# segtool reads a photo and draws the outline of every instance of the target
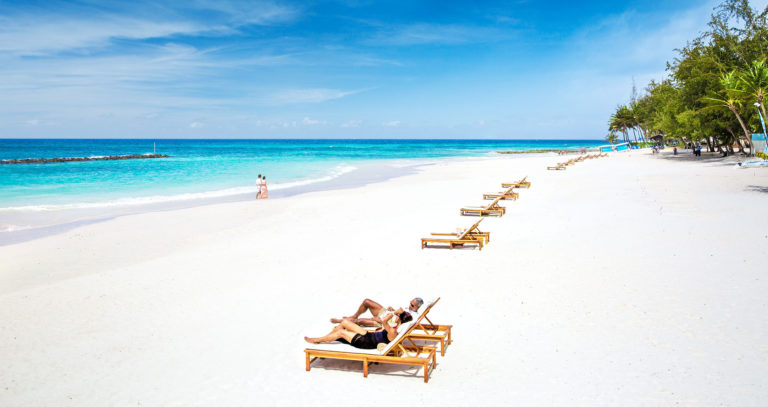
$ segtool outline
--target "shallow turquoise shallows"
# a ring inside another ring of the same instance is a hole
[[[253,192],[257,173],[266,174],[271,191],[291,188],[329,180],[353,171],[361,165],[382,160],[419,160],[453,157],[480,156],[503,150],[572,149],[602,145],[601,141],[589,140],[293,140],[40,140],[0,139],[0,160],[31,158],[86,157],[152,153],[167,154],[171,158],[36,164],[0,165],[0,209],[17,211],[100,206],[127,203],[149,203],[172,199],[218,197]]]

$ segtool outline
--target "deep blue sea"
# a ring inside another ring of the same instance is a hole
[[[153,153],[166,154],[171,158],[109,161],[0,165],[0,231],[14,230],[25,225],[2,224],[7,215],[20,215],[61,210],[124,206],[256,194],[255,181],[258,174],[266,175],[271,196],[278,196],[291,190],[307,189],[310,185],[318,186],[340,177],[349,176],[364,168],[371,170],[373,164],[387,163],[391,166],[399,167],[446,158],[493,155],[502,150],[573,149],[602,145],[603,141],[591,140],[262,140],[172,140],[8,139],[0,139],[0,160],[28,158],[81,157]]]

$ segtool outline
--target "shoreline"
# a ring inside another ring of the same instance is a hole
[[[227,203],[253,201],[252,193],[242,193],[210,198],[199,198],[180,200],[171,199],[164,202],[140,204],[129,204],[80,209],[61,209],[19,212],[8,215],[4,220],[1,211],[0,216],[4,223],[17,222],[21,219],[27,219],[27,223],[43,220],[42,225],[0,232],[0,246],[10,245],[62,233],[81,226],[98,223],[125,216],[154,212],[164,212]],[[353,188],[384,181],[411,173],[418,167],[429,163],[416,162],[400,167],[393,167],[384,163],[372,164],[341,175],[332,179],[283,189],[270,190],[270,199],[280,199],[312,192]],[[52,223],[46,219],[55,219],[57,223]],[[379,172],[375,169],[387,169],[388,171]]]
[[[120,217],[152,212],[164,212],[232,202],[245,202],[254,200],[251,193],[239,193],[211,198],[199,198],[140,204],[111,205],[100,207],[46,210],[34,211],[18,211],[14,214],[10,211],[0,211],[0,223],[10,225],[14,229],[0,231],[0,246],[5,246],[58,234],[86,225],[103,222]],[[270,190],[270,199],[280,199],[313,192],[340,190],[360,187],[415,173],[420,167],[455,161],[492,159],[496,156],[487,154],[472,156],[442,157],[430,159],[417,158],[409,159],[388,159],[356,164],[355,170],[340,175],[329,180],[311,183],[283,189]],[[24,222],[24,226],[14,225]],[[38,226],[29,226],[37,222]]]

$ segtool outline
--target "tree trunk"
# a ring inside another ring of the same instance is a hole
[[[648,142],[647,133],[643,126],[639,126],[640,128],[641,134],[643,141],[647,143]]]
[[[730,105],[732,106],[729,106],[730,110],[735,114],[746,136],[747,140],[749,144],[750,152],[750,156],[755,154],[754,153],[754,147],[753,147],[751,134],[748,130],[743,121],[741,117],[738,113],[735,107],[735,106]]]
[[[744,148],[739,137],[735,134],[733,130],[730,126],[725,126],[726,130],[730,133],[734,141],[738,146],[740,154],[744,152]]]
[[[714,152],[711,139],[707,136],[705,139],[708,149],[709,152]]]

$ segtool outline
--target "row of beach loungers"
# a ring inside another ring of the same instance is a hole
[[[559,163],[555,166],[548,166],[547,169],[550,170],[566,170],[566,167],[570,165],[574,165],[575,163],[584,161],[588,159],[593,159],[602,157],[606,157],[609,155],[606,153],[602,153],[598,154],[586,155],[580,157],[568,160],[569,161]]]
[[[464,247],[469,245],[476,246],[482,251],[483,246],[489,242],[490,238],[489,232],[484,232],[480,231],[479,226],[483,219],[480,219],[470,227],[460,232],[452,233],[431,233],[430,237],[421,239],[421,248],[440,247],[446,247],[450,249],[457,247]],[[527,180],[527,176],[516,182],[501,183],[501,187],[505,188],[503,191],[483,194],[483,200],[492,200],[488,205],[467,207],[460,208],[460,214],[463,216],[478,216],[482,217],[491,216],[504,216],[506,208],[498,203],[503,200],[518,200],[519,194],[513,191],[517,188],[530,188],[531,182]]]
[[[424,382],[428,382],[430,373],[436,366],[438,347],[425,345],[425,342],[439,344],[439,350],[441,357],[445,355],[445,347],[451,344],[451,333],[452,325],[443,325],[435,324],[430,320],[428,315],[440,298],[426,304],[424,311],[414,320],[399,326],[399,335],[381,350],[375,349],[368,350],[356,348],[350,345],[337,342],[313,345],[305,349],[305,355],[306,371],[310,371],[312,363],[319,359],[331,359],[357,361],[362,362],[363,376],[367,378],[370,364],[375,363],[407,365],[422,369]]]

